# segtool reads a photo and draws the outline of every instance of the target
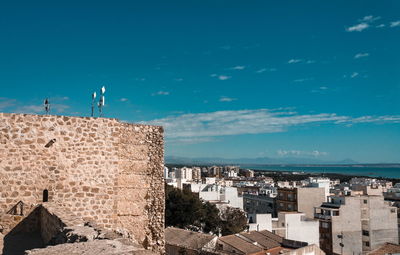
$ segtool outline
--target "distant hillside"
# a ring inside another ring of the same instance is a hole
[[[319,164],[335,164],[339,165],[360,164],[355,161],[350,159],[346,159],[341,161],[326,161],[320,160],[313,158],[292,158],[288,157],[282,158],[270,158],[266,157],[250,158],[239,158],[235,159],[217,158],[210,157],[198,158],[177,157],[171,156],[166,156],[165,159],[166,163],[171,164],[205,165],[218,164],[222,165],[229,164],[255,165],[283,164]]]

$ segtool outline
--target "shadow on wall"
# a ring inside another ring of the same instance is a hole
[[[3,255],[24,255],[26,250],[37,248],[42,248],[45,246],[43,241],[41,237],[40,224],[40,214],[41,208],[37,207],[26,217],[13,228],[4,238]]]

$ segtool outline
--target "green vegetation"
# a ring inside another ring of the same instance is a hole
[[[171,226],[199,231],[206,233],[210,233],[226,235],[234,234],[245,230],[247,225],[247,220],[244,212],[236,208],[228,208],[221,213],[216,206],[208,202],[203,202],[196,193],[194,193],[189,190],[180,190],[168,185],[165,186],[166,194],[166,210],[165,214],[166,222],[166,226]]]

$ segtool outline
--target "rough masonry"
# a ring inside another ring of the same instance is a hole
[[[117,231],[135,240],[146,248],[159,252],[164,252],[164,230],[163,131],[162,127],[123,123],[115,119],[42,115],[12,114],[0,113],[0,233],[6,235],[11,223],[3,220],[1,215],[7,215],[21,200],[26,211],[41,203],[51,202],[61,208],[65,208],[85,220],[94,222],[103,228]]]

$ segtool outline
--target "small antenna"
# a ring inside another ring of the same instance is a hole
[[[48,98],[47,97],[44,101],[44,105],[45,111],[47,115],[50,113],[50,103]]]
[[[103,108],[105,104],[105,99],[104,95],[105,91],[105,86],[103,86],[100,90],[100,97],[98,105],[100,114],[100,117],[103,117]]]
[[[96,92],[93,92],[92,97],[91,113],[91,117],[94,117],[94,108],[96,96]]]

